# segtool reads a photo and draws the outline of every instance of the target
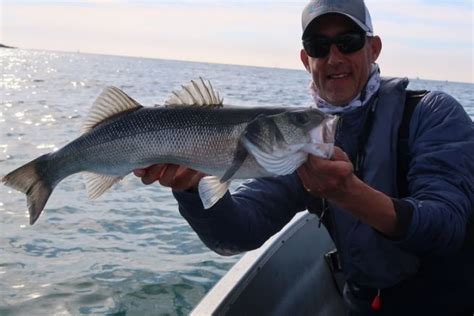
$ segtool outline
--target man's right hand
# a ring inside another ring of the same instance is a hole
[[[147,185],[159,181],[160,184],[164,186],[169,187],[176,191],[181,191],[193,189],[197,189],[200,179],[207,175],[203,173],[183,166],[172,164],[156,164],[146,168],[133,170],[133,172],[136,176],[141,178],[142,182]]]

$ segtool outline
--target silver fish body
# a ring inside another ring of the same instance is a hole
[[[37,220],[53,189],[62,179],[79,172],[87,172],[91,175],[88,185],[90,197],[96,197],[100,195],[116,182],[136,168],[142,168],[159,163],[172,163],[186,166],[213,176],[209,181],[203,181],[202,193],[203,203],[209,207],[217,201],[227,190],[229,180],[272,176],[291,173],[305,161],[308,153],[318,153],[322,156],[331,156],[333,136],[336,120],[314,109],[278,108],[225,108],[219,109],[192,106],[144,108],[116,88],[104,95],[99,103],[106,103],[109,108],[113,103],[125,103],[128,108],[117,113],[108,113],[102,104],[91,114],[93,118],[86,132],[59,150],[42,156],[6,175],[2,180],[7,185],[27,194],[31,225]],[[319,130],[320,139],[315,141],[314,132]],[[205,202],[205,194],[210,195],[211,201]],[[321,144],[323,149],[317,149]]]
[[[237,142],[248,124],[260,115],[272,115],[289,110],[284,108],[277,109],[263,108],[230,108],[216,109],[192,107],[184,108],[147,108],[143,107],[131,113],[126,114],[103,123],[70,143],[55,153],[51,153],[49,159],[53,165],[67,163],[73,160],[73,171],[68,168],[58,168],[62,178],[72,171],[76,172],[87,171],[113,176],[122,176],[137,168],[149,166],[156,163],[173,163],[183,165],[212,175],[221,176],[232,163]],[[269,176],[261,167],[246,163],[245,168],[241,168],[233,178],[249,178],[256,172],[261,172]]]

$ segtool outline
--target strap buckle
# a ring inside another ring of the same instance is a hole
[[[331,275],[334,282],[336,288],[341,296],[342,296],[344,285],[346,281],[342,272],[342,267],[341,263],[337,249],[333,249],[325,254],[324,255],[325,260],[331,272]]]

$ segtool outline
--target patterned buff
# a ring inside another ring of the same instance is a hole
[[[339,114],[351,111],[355,108],[365,105],[379,88],[381,79],[380,78],[380,73],[379,68],[377,64],[373,64],[371,74],[368,82],[365,87],[365,91],[356,96],[350,103],[345,106],[336,106],[332,105],[320,97],[316,86],[313,81],[310,84],[310,93],[312,96],[316,107],[323,112],[330,114]]]

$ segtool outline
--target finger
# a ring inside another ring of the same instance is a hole
[[[138,177],[143,177],[145,175],[146,171],[146,169],[137,169],[133,170],[134,175]]]
[[[308,166],[304,164],[297,169],[297,173],[303,185],[307,191],[309,191],[310,181],[309,182],[310,177],[310,173],[309,168]]]
[[[191,186],[190,181],[193,177],[197,171],[184,167],[179,167],[176,173],[174,178],[173,189],[178,191],[185,190],[190,186]]]
[[[310,194],[316,196],[320,196],[321,191],[319,182],[315,180],[314,176],[311,176],[310,168],[306,167],[300,167],[297,171],[303,186],[306,191]]]
[[[171,164],[167,164],[165,168],[162,171],[160,176],[158,180],[159,180],[160,184],[164,186],[171,187],[174,185],[174,181],[175,179],[176,173],[179,167],[179,165]]]
[[[306,177],[307,170],[307,168],[306,164],[301,165],[298,169],[297,167],[297,173],[301,180],[302,179]]]
[[[306,163],[305,163],[308,170],[309,172],[309,168],[313,169],[317,169],[319,168],[327,162],[327,159],[322,158],[317,156],[311,155],[309,155]]]
[[[142,183],[147,185],[152,183],[159,179],[161,173],[164,168],[166,168],[166,165],[162,164],[157,164],[149,167],[145,169],[145,173],[142,177]]]
[[[196,188],[201,178],[205,176],[206,175],[201,172],[199,172],[195,170],[187,168],[182,169],[184,170],[178,170],[174,180],[173,187],[174,190],[179,191],[187,190],[191,188]]]
[[[350,161],[348,155],[340,148],[336,146],[334,148],[333,156],[332,154],[331,160],[340,161]]]

